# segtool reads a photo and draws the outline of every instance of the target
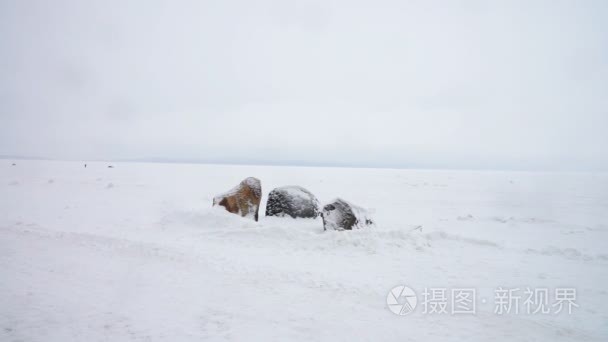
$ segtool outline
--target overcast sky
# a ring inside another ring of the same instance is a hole
[[[0,154],[67,159],[156,159],[259,163],[461,168],[608,170],[608,1],[486,1],[383,1],[329,0],[311,1],[180,1],[0,0]]]

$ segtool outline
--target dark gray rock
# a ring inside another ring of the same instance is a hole
[[[315,196],[309,191],[299,186],[286,186],[282,187],[276,188],[270,192],[267,202],[266,209],[266,216],[278,216],[282,217],[287,215],[293,218],[315,218],[319,216],[319,203]]]
[[[335,230],[351,230],[354,228],[361,228],[373,225],[373,221],[369,217],[367,211],[342,199],[339,198],[324,206],[321,215],[323,219],[324,230],[332,229]]]

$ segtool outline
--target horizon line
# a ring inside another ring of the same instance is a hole
[[[80,162],[135,163],[170,164],[189,164],[212,165],[249,166],[303,167],[338,168],[373,169],[411,170],[432,171],[476,171],[499,172],[539,172],[562,173],[608,173],[607,169],[598,169],[594,170],[586,169],[560,169],[538,168],[523,168],[505,167],[501,168],[488,166],[486,167],[473,167],[469,166],[455,167],[432,165],[374,164],[356,163],[329,163],[306,161],[300,161],[294,160],[290,161],[238,160],[223,160],[219,159],[215,160],[194,158],[175,158],[153,157],[131,158],[118,158],[114,159],[106,158],[98,158],[86,159],[25,156],[7,155],[0,155],[0,159],[5,160],[57,161],[58,162]]]

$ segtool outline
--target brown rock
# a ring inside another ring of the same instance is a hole
[[[252,177],[248,177],[235,187],[228,192],[215,196],[213,200],[213,206],[219,205],[224,207],[228,211],[232,213],[237,214],[243,217],[252,217],[256,221],[258,221],[258,212],[262,194],[261,187],[261,183],[259,179]]]

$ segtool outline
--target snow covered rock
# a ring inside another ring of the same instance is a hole
[[[261,183],[259,179],[252,177],[248,177],[235,187],[228,192],[215,196],[213,200],[213,206],[219,205],[224,207],[228,211],[232,213],[237,214],[243,217],[250,217],[257,221],[258,221],[258,215],[262,194],[261,187]]]
[[[276,188],[270,192],[266,207],[266,216],[283,216],[288,215],[294,218],[317,218],[319,215],[319,203],[315,196],[309,191],[299,186],[286,186],[282,187]]]
[[[337,230],[351,230],[354,228],[361,228],[372,225],[373,221],[369,217],[367,211],[344,200],[339,198],[330,203],[325,205],[321,214],[324,226],[324,230],[332,229]]]

